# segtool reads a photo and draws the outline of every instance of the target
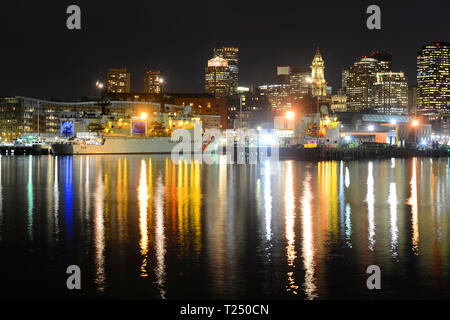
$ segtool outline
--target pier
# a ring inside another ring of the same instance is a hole
[[[316,148],[312,149],[292,148],[279,148],[280,160],[307,160],[311,161],[332,160],[352,160],[375,159],[397,158],[420,157],[450,157],[450,151],[441,149],[432,149],[420,150],[416,148],[401,148],[397,147],[387,148],[368,148],[360,147],[358,148]]]
[[[354,160],[375,159],[398,158],[421,157],[450,157],[450,149],[429,149],[421,150],[416,148],[394,147],[368,147],[346,148],[307,148],[285,147],[279,147],[279,160],[286,160],[314,161],[333,160]],[[260,154],[263,158],[265,153],[270,159],[270,148],[262,147],[245,147],[241,149],[234,146],[233,159],[235,163],[249,163],[251,159],[256,159],[260,160]],[[225,154],[227,149],[223,148],[223,150],[219,150],[219,154]]]
[[[4,145],[0,145],[0,155],[47,155],[51,153],[50,148],[42,147],[41,145],[37,144],[32,146],[16,145],[12,145],[8,146]]]

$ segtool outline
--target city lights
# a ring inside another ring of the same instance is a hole
[[[287,111],[286,114],[286,118],[289,119],[293,119],[294,117],[294,112],[292,111]]]
[[[65,6],[40,3],[13,6],[14,14],[5,0],[3,45],[2,90],[9,95],[0,97],[0,205],[1,299],[22,301],[20,305],[27,309],[29,299],[39,300],[47,314],[66,316],[42,305],[41,300],[110,300],[117,305],[117,301],[135,299],[145,303],[146,317],[185,318],[292,318],[307,317],[305,308],[329,311],[333,315],[364,317],[353,305],[321,307],[322,300],[429,300],[450,298],[449,252],[450,185],[450,44],[446,30],[450,1],[435,3],[382,3],[383,32],[367,29],[366,18],[372,17],[363,4],[289,2],[262,7],[260,3],[190,2],[182,6],[167,2],[143,3],[82,1],[82,30],[68,30],[64,20]],[[394,302],[402,318],[408,318],[407,311],[418,314],[416,305],[410,307]],[[292,317],[285,315],[284,300],[295,311]],[[433,305],[426,314],[438,314]]]

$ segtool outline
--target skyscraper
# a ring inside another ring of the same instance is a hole
[[[423,46],[421,51],[417,55],[417,111],[424,113],[442,113],[450,111],[450,42],[436,42],[431,44]]]
[[[407,80],[403,72],[380,72],[375,75],[377,80],[374,84],[375,101],[374,102],[376,109],[384,113],[408,113],[408,87]]]
[[[319,50],[317,47],[316,53],[312,62],[311,69],[311,81],[312,96],[323,97],[327,96],[326,87],[327,89],[327,84],[324,77],[324,62]]]
[[[392,53],[384,53],[379,51],[375,51],[370,54],[370,57],[378,60],[380,69],[380,72],[388,72],[392,70]]]
[[[235,47],[222,47],[220,48],[214,48],[214,55],[226,60],[228,63],[228,67],[230,71],[230,90],[229,94],[232,95],[237,93],[238,82],[239,60],[239,49]]]
[[[148,72],[147,70],[144,80],[144,92],[147,93],[153,93],[158,94],[162,93],[164,81],[161,75],[161,71],[153,71],[149,70]]]
[[[308,94],[309,88],[309,84],[308,80],[309,80],[311,76],[311,71],[306,68],[292,68],[291,71],[290,76],[290,80],[291,94],[294,95],[301,95]]]
[[[110,68],[107,73],[106,82],[106,91],[112,93],[130,93],[130,73],[128,73],[126,68],[119,69],[117,68]]]
[[[343,68],[342,70],[341,87],[343,92],[347,92],[348,84],[349,73],[349,69],[347,68]]]
[[[230,79],[230,70],[228,66],[228,61],[218,56],[217,56],[212,59],[208,60],[208,65],[205,69],[205,91],[209,93],[213,94],[213,96],[218,98],[225,97],[229,96],[232,89]]]
[[[376,75],[380,69],[378,60],[374,58],[369,58],[365,56],[361,60],[354,63],[354,65],[349,68],[349,73],[347,83],[347,97],[348,95],[347,106],[349,111],[359,111],[363,109],[372,108],[375,106],[374,95],[374,88],[373,86],[376,81]]]
[[[411,85],[408,89],[408,110],[410,114],[416,113],[417,101],[417,86]]]

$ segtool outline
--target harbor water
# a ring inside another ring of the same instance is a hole
[[[218,156],[216,164],[200,164],[192,162],[172,162],[170,156],[140,155],[76,156],[1,156],[0,161],[0,282],[2,298],[37,298],[204,299],[414,299],[449,298],[450,158],[421,158],[342,161],[284,161],[253,164],[226,164],[224,156]],[[67,290],[67,268],[76,264],[81,270],[81,290]],[[367,267],[377,265],[381,272],[381,290],[367,289]]]

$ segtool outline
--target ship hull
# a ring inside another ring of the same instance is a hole
[[[106,138],[104,143],[101,145],[77,144],[68,144],[64,143],[60,144],[52,144],[51,148],[54,155],[85,155],[94,154],[98,155],[107,154],[171,154],[173,149],[178,143],[170,140],[170,137],[155,137],[151,138]],[[217,146],[211,145],[209,149],[215,151],[215,150]],[[191,151],[193,154],[194,146],[194,142],[191,145]]]

